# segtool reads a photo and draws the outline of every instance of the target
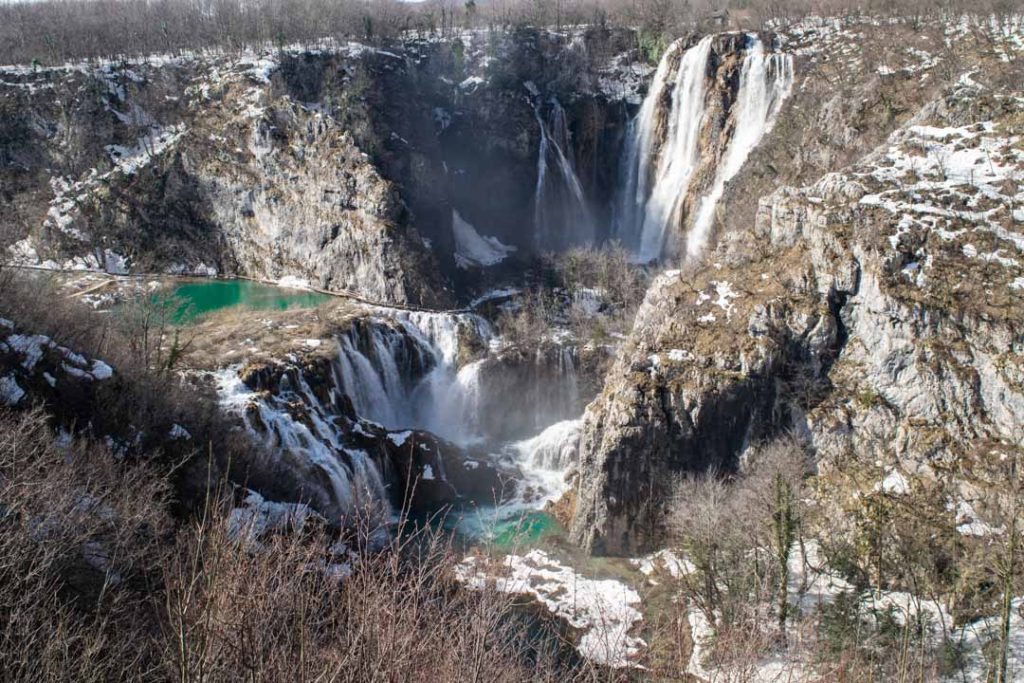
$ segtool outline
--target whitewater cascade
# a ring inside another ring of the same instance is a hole
[[[500,343],[486,321],[473,314],[444,314],[389,311],[388,316],[369,320],[367,325],[354,325],[340,341],[338,386],[349,396],[358,415],[393,429],[417,428],[427,430],[459,445],[487,449],[494,461],[521,472],[524,486],[494,514],[497,519],[531,509],[564,493],[566,473],[575,461],[580,419],[566,419],[580,414],[575,355],[570,347],[559,347],[505,365],[500,353]],[[459,356],[466,339],[491,347],[493,353],[459,366]],[[526,433],[529,438],[511,436]]]
[[[561,251],[570,247],[591,244],[595,238],[594,221],[577,174],[573,158],[571,138],[564,110],[556,98],[549,99],[550,111],[547,122],[543,118],[540,100],[534,102],[534,112],[541,135],[538,153],[537,174],[534,202],[534,246],[539,251]],[[553,167],[554,173],[548,173]]]
[[[557,421],[577,414],[579,400],[574,353],[568,346],[537,353],[533,359],[505,362],[496,353],[459,365],[460,350],[470,341],[479,348],[498,343],[488,323],[477,315],[390,311],[387,316],[357,322],[339,339],[338,384],[350,398],[357,415],[392,429],[421,428],[461,445],[500,441],[522,434],[535,434]],[[509,397],[517,397],[515,404],[509,406]]]
[[[580,414],[574,351],[566,346],[524,356],[502,356],[500,344],[488,322],[477,315],[422,312],[381,308],[354,320],[337,339],[339,353],[330,367],[330,384],[309,381],[300,365],[290,366],[268,389],[246,385],[235,366],[216,374],[222,405],[242,418],[249,432],[268,446],[283,466],[308,485],[312,506],[327,516],[341,519],[357,513],[383,523],[392,514],[386,487],[396,476],[389,463],[351,446],[351,433],[369,436],[366,429],[379,429],[398,446],[414,428],[425,430],[473,451],[509,472],[517,472],[522,485],[509,488],[513,496],[492,512],[498,518],[533,509],[565,492],[565,474],[575,458],[579,421],[566,419]],[[481,358],[465,363],[466,345],[488,350]],[[442,461],[435,461],[431,476],[446,480]]]
[[[338,413],[336,405],[323,405],[300,372],[283,375],[276,393],[256,391],[245,385],[235,368],[227,368],[216,375],[221,402],[225,409],[242,417],[250,434],[262,438],[269,448],[291,464],[294,469],[306,473],[309,481],[321,481],[313,472],[323,473],[328,483],[327,500],[318,501],[317,507],[324,513],[338,518],[356,514],[371,522],[383,523],[391,513],[383,480],[375,462],[365,451],[343,447],[338,425],[331,418]],[[297,417],[289,405],[298,402],[305,404],[307,409],[303,414],[308,423]],[[332,392],[331,401],[336,401],[338,397]],[[256,428],[256,420],[262,428]]]
[[[714,210],[727,182],[739,171],[750,152],[771,128],[793,81],[792,56],[778,53],[766,54],[763,44],[755,34],[748,34],[737,97],[728,114],[731,118],[733,134],[724,151],[711,190],[700,199],[694,218],[680,215],[694,175],[701,163],[702,154],[714,151],[700,149],[701,132],[707,116],[707,84],[713,37],[709,35],[679,56],[682,46],[681,40],[672,44],[661,59],[651,87],[638,113],[629,126],[621,170],[621,193],[615,207],[614,232],[634,253],[639,262],[648,262],[664,255],[674,225],[692,224],[687,243],[687,255],[697,255],[705,244],[714,216]]]
[[[427,430],[457,443],[471,443],[480,439],[475,419],[479,412],[479,361],[457,368],[461,334],[486,345],[494,334],[485,319],[472,314],[451,314],[389,310],[387,317],[371,318],[367,324],[354,325],[339,340],[339,384],[352,401],[357,414],[391,429],[419,428]]]

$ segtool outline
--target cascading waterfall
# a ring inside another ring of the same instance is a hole
[[[765,134],[771,130],[783,102],[791,90],[794,77],[792,55],[777,53],[766,54],[762,43],[756,35],[750,35],[752,42],[742,67],[737,99],[733,109],[734,132],[727,149],[724,162],[720,165],[711,191],[702,198],[692,227],[687,236],[687,257],[696,257],[703,251],[713,222],[715,209],[727,183],[739,172],[749,155]]]
[[[351,400],[358,415],[389,427],[399,427],[413,424],[415,420],[407,389],[412,381],[438,362],[438,356],[429,345],[417,343],[417,339],[406,334],[404,330],[371,321],[370,325],[354,324],[347,333],[339,338],[338,383]]]
[[[686,193],[690,179],[699,162],[699,132],[704,119],[705,80],[712,39],[709,35],[683,54],[673,72],[682,41],[672,43],[660,62],[651,87],[631,128],[627,143],[623,181],[616,233],[624,243],[633,249],[639,262],[646,262],[658,258],[665,247],[669,225]],[[667,91],[670,95],[664,142],[658,150],[655,137],[660,107]]]
[[[722,154],[712,187],[700,200],[692,217],[680,214],[702,156],[699,137],[707,115],[707,83],[713,36],[708,36],[679,56],[681,41],[673,43],[662,58],[650,90],[627,132],[627,141],[620,174],[622,184],[614,215],[615,234],[633,252],[640,263],[660,258],[665,252],[674,226],[689,224],[686,251],[688,256],[698,256],[705,245],[713,222],[715,209],[727,183],[741,169],[751,151],[771,128],[793,81],[792,56],[775,53],[767,54],[757,35],[749,34],[735,103],[730,110],[733,134]]]
[[[541,135],[538,153],[537,180],[534,199],[535,247],[540,251],[561,251],[573,246],[591,244],[595,238],[594,221],[576,171],[572,153],[571,138],[564,110],[556,98],[552,97],[550,101],[550,112],[547,123],[542,115],[540,100],[534,102],[534,112]],[[548,173],[552,165],[555,173]]]
[[[362,450],[345,446],[353,431],[365,435],[366,421],[375,422],[397,437],[410,428],[425,429],[445,439],[487,453],[503,470],[519,472],[521,485],[510,489],[516,494],[489,513],[496,519],[507,519],[558,497],[566,490],[565,474],[575,458],[579,421],[564,419],[579,414],[574,353],[567,347],[535,355],[532,364],[519,358],[506,366],[498,353],[459,366],[466,339],[488,349],[496,341],[490,325],[477,315],[376,309],[371,316],[355,319],[338,339],[338,359],[331,367],[333,383],[318,396],[299,367],[293,367],[279,376],[271,391],[253,390],[242,381],[236,367],[223,371],[217,377],[223,406],[241,416],[250,432],[265,443],[298,478],[309,482],[311,502],[324,514],[345,518],[358,513],[382,522],[389,518],[390,508],[382,474],[374,458]],[[510,413],[515,433],[531,433],[532,437],[516,441],[501,432],[509,425]],[[345,396],[363,423],[354,422],[342,404]],[[444,479],[443,464],[437,462],[431,476]]]
[[[350,397],[358,415],[392,429],[418,428],[427,430],[457,443],[472,443],[480,438],[477,422],[479,391],[478,373],[480,361],[458,368],[460,332],[486,344],[493,335],[488,323],[478,316],[470,314],[451,314],[405,311],[387,311],[393,326],[384,317],[372,319],[367,326],[355,325],[339,341],[339,371],[341,388]]]
[[[510,369],[491,356],[459,365],[460,339],[475,339],[478,345],[486,346],[493,340],[493,332],[487,322],[476,315],[391,311],[364,324],[355,324],[339,339],[338,384],[350,398],[358,415],[392,429],[420,428],[462,445],[520,437],[524,433],[535,433],[557,421],[577,414],[579,401],[574,354],[569,346],[535,353],[533,363],[518,361]],[[508,410],[508,396],[523,398],[515,410]]]
[[[372,523],[384,523],[390,512],[385,486],[376,465],[365,451],[343,447],[339,428],[330,418],[336,411],[335,406],[324,406],[310,388],[301,374],[283,376],[276,393],[252,391],[240,378],[236,368],[229,368],[216,375],[222,405],[228,410],[241,415],[250,433],[259,438],[263,438],[270,449],[299,463],[300,469],[321,471],[331,486],[326,493],[330,500],[324,502],[334,510],[323,510],[338,516],[357,515]],[[295,417],[287,406],[297,400],[308,406],[304,414],[309,423]],[[254,422],[257,418],[262,428],[258,430]]]

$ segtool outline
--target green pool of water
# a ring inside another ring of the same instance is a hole
[[[528,548],[536,544],[547,535],[558,530],[558,524],[552,516],[544,512],[534,511],[504,522],[499,523],[494,530],[493,545],[500,548],[515,547]]]
[[[219,310],[240,306],[256,310],[283,310],[291,308],[310,308],[315,307],[332,299],[330,295],[304,290],[291,289],[245,280],[210,280],[182,282],[176,285],[170,292],[172,296],[183,301],[175,316],[176,322],[189,322],[200,316]]]

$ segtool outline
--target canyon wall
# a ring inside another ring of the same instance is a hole
[[[1013,63],[985,50],[965,51],[974,66],[986,65],[985,78],[957,73],[942,86],[909,67],[900,77],[925,80],[936,97],[914,108],[922,92],[909,88],[906,102],[887,106],[902,113],[889,119],[890,138],[860,160],[801,189],[782,187],[762,198],[734,195],[760,186],[741,172],[718,211],[744,211],[742,203],[755,202],[756,218],[746,223],[720,219],[709,251],[656,279],[600,395],[588,408],[582,426],[572,536],[595,553],[630,554],[654,546],[664,535],[675,479],[713,467],[727,472],[741,466],[744,456],[772,437],[792,433],[809,445],[821,473],[840,468],[895,470],[927,479],[952,468],[966,472],[989,443],[1020,449],[1024,395],[1020,359],[1022,338],[1021,213],[1020,96],[1007,79]],[[797,60],[796,90],[764,144],[775,155],[781,140],[794,135],[786,116],[819,116],[833,130],[863,119],[866,110],[855,107],[840,115],[829,102],[810,99],[830,70]],[[832,140],[825,136],[782,158],[774,174],[800,174],[809,157],[823,163]],[[901,72],[891,66],[871,64],[864,68],[866,83]],[[849,145],[865,147],[880,134],[873,128]]]

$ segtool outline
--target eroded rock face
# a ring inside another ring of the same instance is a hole
[[[449,41],[408,40],[385,51],[351,44],[314,52],[286,50],[227,58],[163,59],[116,66],[41,69],[9,67],[0,86],[0,106],[4,112],[0,168],[5,188],[0,217],[15,228],[13,255],[23,263],[65,269],[238,275],[270,280],[297,279],[327,290],[351,292],[376,302],[446,308],[454,305],[452,277],[466,277],[455,268],[452,222],[455,209],[488,235],[524,249],[532,247],[532,199],[537,181],[537,151],[541,135],[534,108],[550,108],[557,97],[564,104],[574,149],[569,149],[586,193],[599,215],[614,179],[615,155],[631,101],[644,80],[630,66],[631,32],[596,29],[567,35],[527,30],[490,41],[477,32]]]
[[[324,289],[353,292],[372,299],[398,303],[445,304],[447,296],[436,260],[430,255],[397,188],[382,175],[340,122],[279,91],[278,60],[266,58],[250,62],[139,65],[138,71],[50,72],[28,77],[26,101],[17,104],[37,117],[58,116],[36,101],[57,95],[59,104],[78,116],[34,129],[22,143],[24,156],[39,162],[56,157],[50,206],[29,238],[16,244],[15,253],[21,260],[63,268],[95,268],[110,272],[149,271],[207,274],[236,274],[263,279],[297,278]],[[63,135],[78,136],[93,142],[86,160],[78,164],[56,156]],[[101,106],[90,108],[80,100],[94,88]]]
[[[662,532],[674,474],[713,467],[734,468],[748,447],[790,429],[807,441],[822,469],[855,457],[890,463],[927,475],[930,468],[956,466],[987,442],[1021,447],[1024,412],[1024,286],[1021,279],[1022,217],[1015,213],[1024,166],[1019,149],[1021,103],[1016,93],[988,94],[959,86],[926,107],[863,162],[801,190],[783,188],[761,201],[756,223],[749,230],[726,235],[706,266],[663,275],[649,291],[631,338],[620,355],[600,397],[587,410],[581,439],[573,537],[591,551],[619,554],[650,546]]]

